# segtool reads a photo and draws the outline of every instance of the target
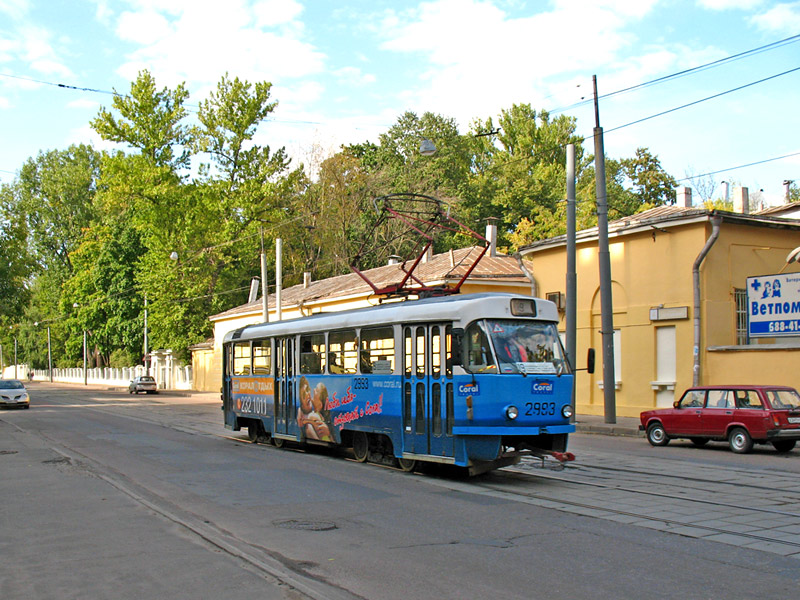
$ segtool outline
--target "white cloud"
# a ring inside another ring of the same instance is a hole
[[[698,0],[698,4],[702,7],[712,10],[718,10],[718,11],[735,9],[744,10],[749,10],[754,8],[763,3],[763,0]]]
[[[256,25],[259,27],[280,25],[290,23],[296,20],[300,16],[303,11],[303,6],[294,0],[262,0],[253,5],[253,11],[256,17]]]
[[[244,0],[230,0],[224,3],[209,0],[166,3],[169,8],[161,8],[161,2],[142,2],[140,12],[131,11],[118,21],[120,34],[142,43],[141,47],[128,55],[127,60],[117,71],[131,81],[142,68],[150,70],[161,84],[172,85],[185,81],[193,88],[206,86],[217,81],[226,72],[251,81],[274,81],[281,78],[297,78],[322,72],[325,56],[301,38],[302,24],[290,20],[300,14],[302,7],[292,2],[272,13],[268,21],[280,27],[268,28],[264,23],[266,9],[283,4],[258,3],[253,9]],[[144,38],[142,33],[134,33],[137,23],[157,23],[157,27]]]
[[[117,24],[116,31],[120,38],[129,41],[135,42],[143,45],[152,44],[163,38],[167,37],[171,32],[167,20],[160,14],[152,10],[138,12],[123,12],[119,17]]]
[[[29,12],[30,4],[29,0],[0,0],[0,13],[5,13],[15,20],[19,20],[25,16]]]
[[[361,86],[373,83],[377,80],[374,75],[367,73],[363,73],[360,68],[352,67],[345,67],[332,72],[338,78],[340,83],[346,86]]]
[[[749,20],[760,30],[772,33],[795,34],[800,28],[800,2],[794,2],[792,3],[784,3],[776,5],[764,13],[754,16]]]
[[[7,98],[0,96],[0,110],[3,110],[11,108],[11,104],[9,100]]]

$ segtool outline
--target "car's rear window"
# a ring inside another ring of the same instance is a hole
[[[794,390],[766,390],[765,393],[770,404],[773,409],[800,409],[800,394]]]
[[[145,382],[153,382],[154,380],[154,378],[150,376],[144,376],[140,378],[140,381]]]

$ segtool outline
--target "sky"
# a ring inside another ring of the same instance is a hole
[[[474,120],[497,116],[517,103],[577,118],[577,133],[589,137],[584,148],[590,153],[594,114],[591,77],[596,76],[606,155],[612,158],[632,157],[638,147],[647,147],[683,186],[695,175],[720,198],[724,181],[746,188],[768,206],[783,202],[784,180],[800,180],[800,36],[800,8],[800,1],[730,0],[337,0],[0,0],[0,182],[11,183],[25,161],[41,152],[87,142],[99,150],[120,147],[101,140],[89,125],[101,107],[112,108],[112,92],[126,93],[141,69],[152,72],[159,88],[186,84],[190,111],[210,93],[224,74],[253,82],[270,81],[277,110],[258,130],[256,143],[286,148],[294,164],[314,165],[344,144],[377,140],[406,111],[437,113],[455,119],[464,134]],[[612,93],[717,61],[715,65],[622,93]],[[723,59],[758,49],[735,60]]]

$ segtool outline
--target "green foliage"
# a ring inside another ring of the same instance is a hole
[[[145,297],[148,305],[149,348],[171,348],[179,358],[188,358],[188,347],[212,335],[208,317],[245,302],[251,278],[259,274],[261,243],[271,266],[277,236],[284,240],[284,286],[300,282],[302,271],[311,271],[316,279],[342,274],[357,258],[362,269],[384,264],[389,255],[414,256],[421,246],[419,233],[394,218],[378,222],[377,198],[407,191],[440,198],[453,218],[479,233],[490,216],[499,219],[499,245],[508,251],[565,232],[566,144],[576,146],[578,221],[580,229],[596,224],[594,163],[584,152],[573,118],[536,111],[528,104],[514,105],[495,118],[479,119],[462,135],[453,119],[438,114],[405,112],[377,141],[351,145],[321,162],[313,182],[300,166],[293,168],[285,150],[257,144],[256,132],[276,108],[268,81],[253,83],[225,75],[207,98],[200,101],[196,125],[187,125],[189,95],[183,86],[159,89],[150,72],[141,71],[127,95],[115,96],[111,109],[102,108],[91,124],[103,139],[123,144],[124,150],[101,154],[84,145],[42,153],[24,164],[16,181],[0,190],[0,333],[4,349],[15,335],[25,359],[40,367],[46,359],[46,326],[50,328],[55,365],[82,365],[83,334],[86,330],[91,363],[122,366],[140,361],[143,350]],[[609,208],[611,219],[673,201],[675,180],[664,172],[657,157],[642,147],[631,158],[606,158]],[[446,231],[435,240],[435,252],[476,243],[472,237]],[[420,155],[420,141],[431,140],[437,148],[433,156]]]

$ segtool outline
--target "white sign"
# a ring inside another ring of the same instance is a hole
[[[800,336],[800,274],[779,274],[747,278],[748,314],[748,334],[750,338],[761,337],[777,337]]]

